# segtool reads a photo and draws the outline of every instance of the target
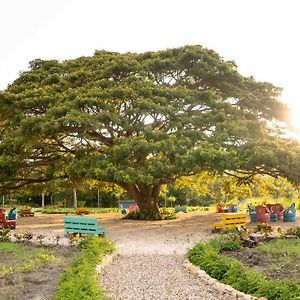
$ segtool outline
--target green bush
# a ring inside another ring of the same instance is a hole
[[[296,227],[295,232],[296,230],[296,235],[299,239],[300,237],[300,227],[298,227],[300,226]]]
[[[97,237],[92,237],[83,240],[78,246],[82,253],[64,273],[61,277],[57,292],[56,293],[54,299],[57,300],[64,300],[83,299],[87,300],[106,299],[99,285],[96,275],[96,267],[106,253],[111,253],[114,248],[111,242],[105,239],[101,239]]]
[[[230,243],[230,237],[222,236],[205,243],[199,243],[192,249],[188,253],[189,260],[195,265],[200,267],[212,277],[217,279],[222,282],[229,285],[238,290],[259,297],[265,297],[269,300],[285,300],[300,299],[300,287],[297,283],[289,281],[267,279],[261,274],[250,269],[237,260],[231,259],[219,253],[225,250],[237,250],[240,246],[237,240],[233,239]]]
[[[35,212],[40,212],[44,214],[73,214],[75,213],[75,209],[73,208],[45,208],[43,209],[36,209]],[[120,208],[87,208],[90,214],[91,213],[120,213]]]
[[[230,234],[221,236],[220,236],[212,240],[211,241],[210,243],[213,247],[217,253],[219,253],[223,251],[230,251],[237,250],[241,249],[241,242],[238,235],[233,233]]]
[[[0,242],[7,242],[11,239],[9,239],[9,234],[11,230],[9,229],[1,228],[0,231]]]
[[[176,216],[174,208],[160,208],[160,212],[162,220],[167,220],[176,219]]]

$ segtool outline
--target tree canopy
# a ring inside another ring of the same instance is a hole
[[[30,63],[30,70],[22,73],[6,90],[0,93],[0,175],[3,188],[17,188],[27,184],[43,182],[64,178],[76,183],[84,179],[93,179],[115,183],[127,190],[138,203],[143,217],[159,218],[157,204],[161,185],[172,182],[183,175],[191,175],[204,170],[225,171],[247,170],[256,173],[273,172],[279,165],[268,157],[268,151],[260,150],[264,143],[269,145],[272,152],[275,132],[269,124],[286,120],[286,107],[277,99],[282,90],[269,83],[257,81],[253,78],[240,75],[234,62],[224,60],[215,52],[199,46],[185,46],[185,47],[154,52],[120,54],[115,52],[98,51],[91,57],[84,57],[60,62],[56,60],[45,61],[37,59]]]

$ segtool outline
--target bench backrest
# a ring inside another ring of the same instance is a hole
[[[222,221],[224,225],[228,226],[233,225],[244,225],[246,222],[247,218],[247,214],[245,213],[237,213],[233,214],[224,214],[223,217]]]
[[[64,216],[64,227],[65,233],[73,233],[94,234],[99,234],[104,232],[105,234],[105,230],[104,230],[98,226],[98,222],[96,218],[86,217],[68,216]]]
[[[32,212],[31,208],[21,208],[20,210],[20,214],[31,214]]]
[[[64,216],[64,225],[70,224],[87,225],[94,226],[98,226],[98,223],[96,218],[86,217],[68,216]]]

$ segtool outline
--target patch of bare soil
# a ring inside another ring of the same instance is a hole
[[[0,278],[0,299],[11,300],[27,300],[31,299],[40,300],[48,300],[52,299],[57,288],[59,277],[70,263],[76,252],[76,250],[72,247],[52,247],[55,258],[55,261],[50,261],[38,268],[38,270],[31,272],[17,272]],[[10,265],[10,255],[5,256],[1,255],[1,261],[6,265]],[[30,251],[30,247],[24,249],[24,251]],[[12,265],[15,263],[13,260]]]
[[[286,280],[289,279],[300,283],[300,264],[299,260],[296,256],[288,255],[290,256],[285,255],[281,256],[277,255],[268,254],[261,251],[257,248],[244,248],[240,251],[232,251],[224,252],[224,254],[230,257],[241,261],[244,265],[248,266],[254,270],[260,272],[265,276],[270,279]]]

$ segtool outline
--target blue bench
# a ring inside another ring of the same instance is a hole
[[[64,216],[64,233],[67,234],[84,234],[97,235],[101,235],[105,236],[107,230],[103,227],[99,227],[98,223],[96,218],[85,217],[69,216]]]
[[[183,206],[177,205],[173,208],[175,209],[175,213],[182,212],[187,213],[188,209],[186,205]]]

